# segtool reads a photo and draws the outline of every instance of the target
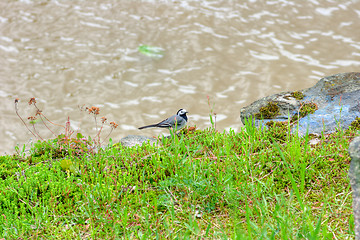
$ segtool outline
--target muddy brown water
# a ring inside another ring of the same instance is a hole
[[[35,140],[15,114],[13,102],[15,98],[20,98],[19,111],[25,119],[35,112],[26,102],[32,97],[36,97],[38,105],[46,116],[55,123],[62,124],[70,117],[72,127],[88,135],[94,136],[96,132],[93,117],[79,110],[82,105],[100,107],[100,115],[120,125],[111,135],[114,142],[129,134],[156,135],[168,132],[158,129],[137,130],[139,126],[157,122],[173,114],[180,108],[186,108],[189,112],[189,125],[203,129],[210,127],[209,114],[211,109],[217,114],[216,125],[218,130],[240,129],[242,125],[239,116],[239,110],[259,98],[282,91],[289,91],[311,87],[322,77],[341,72],[359,71],[360,59],[360,1],[288,1],[280,0],[264,1],[113,1],[8,1],[0,1],[0,94],[2,111],[0,117],[0,153],[12,153],[16,145],[21,146]],[[139,53],[138,47],[143,44],[164,48],[163,58],[152,58]],[[51,133],[39,123],[35,123],[36,128],[45,139],[51,137]],[[52,127],[56,133],[62,133],[62,128]],[[103,137],[110,128],[104,128]]]

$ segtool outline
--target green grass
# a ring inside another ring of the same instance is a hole
[[[279,134],[273,127],[270,132],[247,125],[239,132],[220,133],[213,130],[189,131],[169,139],[163,139],[160,147],[146,145],[130,148],[123,147],[118,144],[110,144],[105,150],[89,151],[89,147],[84,140],[79,147],[67,147],[57,139],[35,144],[29,155],[0,156],[0,236],[6,239],[27,239],[194,239],[354,239],[354,223],[352,209],[352,199],[348,176],[350,158],[347,152],[348,146],[356,131],[339,131],[329,136],[321,136],[318,144],[310,145],[311,136],[300,137],[288,134]]]

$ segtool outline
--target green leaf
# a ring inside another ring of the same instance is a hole
[[[155,58],[162,58],[164,55],[164,49],[160,47],[146,45],[142,45],[138,47],[138,51],[143,54],[150,57]]]
[[[72,165],[72,161],[68,159],[63,159],[60,163],[60,168],[61,166],[62,170],[69,170],[71,165]]]
[[[77,133],[77,139],[81,139],[85,137],[80,133]]]

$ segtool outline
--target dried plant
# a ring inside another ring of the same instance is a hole
[[[36,112],[34,116],[30,116],[27,118],[32,126],[32,130],[20,115],[18,107],[19,100],[17,97],[15,100],[15,111],[17,115],[22,122],[30,133],[36,138],[44,142],[44,139],[40,135],[35,126],[36,121],[39,117],[46,128],[56,137],[57,141],[60,145],[60,150],[62,150],[64,146],[71,148],[73,151],[75,148],[78,153],[82,153],[86,151],[92,152],[96,147],[100,147],[103,142],[109,137],[112,131],[119,125],[111,121],[109,125],[111,129],[109,133],[101,143],[100,136],[103,130],[105,124],[108,118],[101,117],[101,126],[98,130],[97,117],[100,112],[99,108],[94,106],[85,108],[86,112],[93,115],[94,117],[96,128],[97,133],[93,139],[92,142],[88,140],[79,133],[75,137],[72,137],[74,131],[71,127],[70,117],[66,120],[65,126],[57,124],[51,121],[44,115],[42,110],[36,105],[36,99],[31,97],[27,104],[35,107]],[[49,123],[55,126],[59,126],[64,129],[64,133],[58,135],[53,131],[49,127],[47,123]],[[84,110],[81,107],[80,110]]]

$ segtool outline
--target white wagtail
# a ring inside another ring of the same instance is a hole
[[[141,129],[153,127],[168,128],[169,130],[173,130],[177,131],[185,127],[186,124],[188,119],[186,115],[186,113],[189,113],[184,109],[180,109],[176,114],[156,124],[148,125],[141,127],[138,128]]]

